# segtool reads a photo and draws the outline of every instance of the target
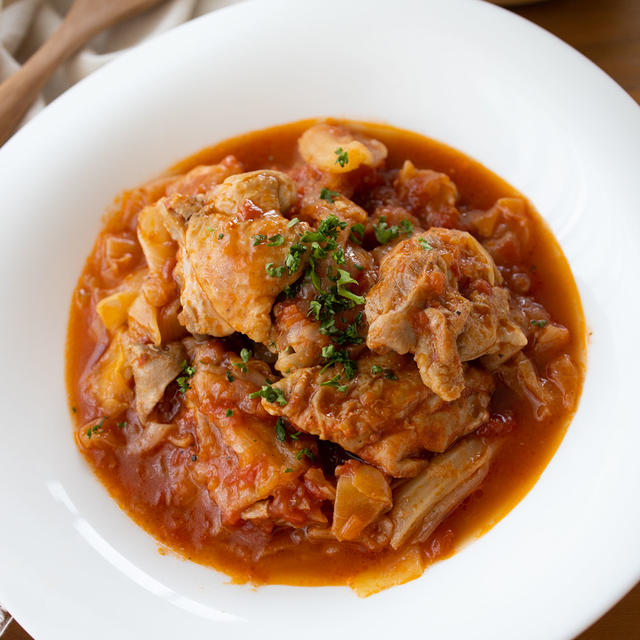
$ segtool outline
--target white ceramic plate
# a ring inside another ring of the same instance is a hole
[[[640,109],[607,76],[559,40],[506,11],[475,1],[394,0],[386,3],[278,0],[237,6],[211,14],[144,45],[72,88],[0,150],[1,238],[2,425],[0,435],[0,598],[37,640],[175,638],[215,637],[279,639],[298,632],[317,639],[335,631],[375,638],[414,636],[429,638],[567,638],[579,632],[615,602],[640,576],[640,532],[637,389],[640,349],[637,341],[640,222],[637,187],[640,152]],[[587,376],[580,408],[560,449],[533,490],[512,513],[481,539],[428,570],[421,579],[362,600],[345,588],[252,587],[232,585],[219,573],[157,552],[157,544],[118,509],[75,450],[66,406],[63,365],[67,313],[72,289],[99,227],[100,213],[118,191],[150,178],[175,161],[211,143],[245,131],[322,114],[383,121],[430,135],[471,155],[529,196],[556,233],[576,276],[592,335]]]

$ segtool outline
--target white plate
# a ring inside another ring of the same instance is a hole
[[[395,0],[383,3],[281,0],[234,6],[199,19],[142,46],[69,90],[0,150],[1,240],[2,426],[0,436],[0,599],[38,640],[226,637],[278,639],[301,632],[310,638],[326,638],[331,631],[384,639],[417,633],[426,638],[568,638],[586,627],[640,578],[640,484],[637,371],[640,354],[637,332],[640,223],[637,188],[640,153],[640,109],[606,75],[557,39],[506,11],[475,1]],[[75,450],[66,406],[63,367],[65,333],[71,292],[99,227],[100,213],[120,189],[137,184],[205,145],[245,131],[316,115],[330,115],[383,121],[430,135],[471,155],[529,196],[556,233],[577,278],[592,336],[583,401],[563,443],[535,488],[510,515],[482,538],[427,571],[421,579],[361,601],[346,588],[252,587],[232,585],[219,573],[157,552],[157,544],[118,509]]]

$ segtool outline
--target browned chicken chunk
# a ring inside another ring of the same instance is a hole
[[[455,230],[434,228],[398,244],[382,261],[379,280],[369,291],[365,308],[369,327],[367,345],[371,350],[383,352],[413,353],[424,383],[444,400],[451,401],[461,397],[465,384],[462,362],[488,354],[496,354],[506,360],[526,344],[526,339],[521,330],[509,317],[509,291],[500,287],[502,279],[490,256],[470,234]]]
[[[320,366],[297,370],[273,386],[283,393],[286,404],[263,400],[263,405],[271,414],[286,417],[295,428],[334,442],[395,477],[413,476],[426,465],[425,451],[444,451],[458,438],[475,429],[488,419],[488,406],[493,387],[493,377],[480,369],[469,367],[464,372],[465,387],[460,397],[455,402],[446,402],[423,384],[418,371],[411,359],[393,354],[378,356],[371,354],[358,359],[358,372],[353,380],[334,380],[337,372],[333,369],[322,370]]]

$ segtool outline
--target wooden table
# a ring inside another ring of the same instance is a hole
[[[536,4],[514,9],[514,12],[534,22],[553,33],[583,53],[616,80],[636,101],[640,104],[640,0],[549,0]],[[615,607],[576,640],[640,640],[640,583]],[[14,620],[2,640],[32,640],[29,636]]]

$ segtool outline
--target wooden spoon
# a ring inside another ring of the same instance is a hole
[[[157,4],[164,0],[76,0],[60,26],[48,41],[14,74],[0,85],[0,146],[4,143],[13,133],[27,110],[36,98],[42,87],[60,65],[96,35],[121,20]]]

